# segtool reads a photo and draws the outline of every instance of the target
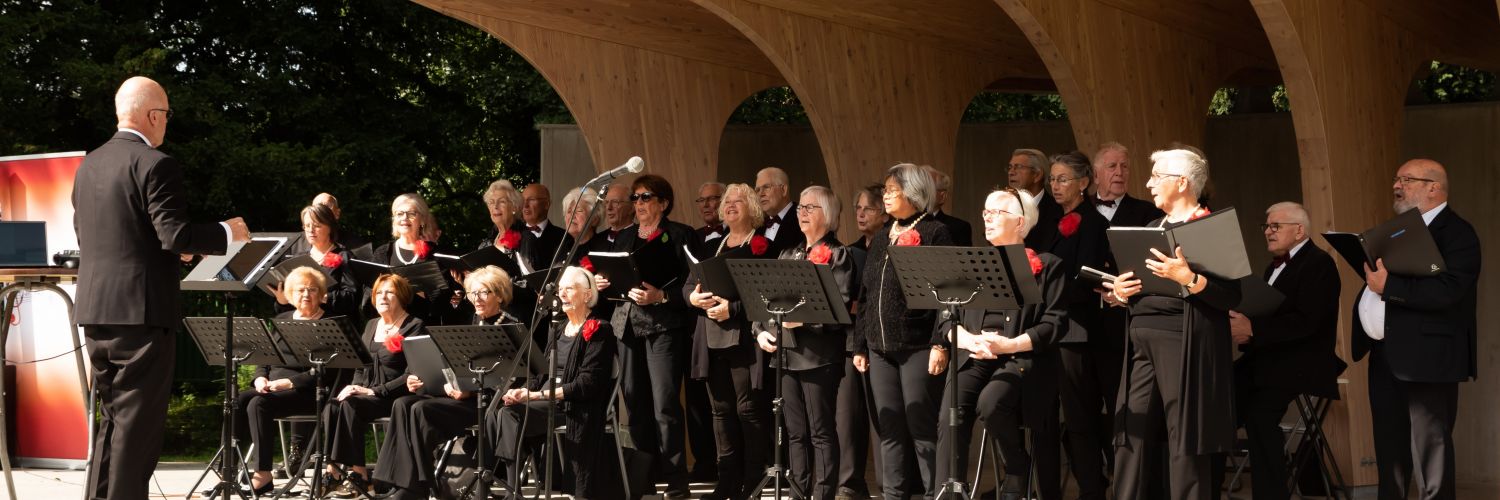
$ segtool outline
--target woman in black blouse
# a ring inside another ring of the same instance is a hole
[[[945,246],[953,244],[945,225],[928,217],[928,209],[935,200],[935,187],[930,175],[917,165],[899,164],[888,170],[882,199],[885,210],[893,219],[871,242],[862,278],[863,288],[856,325],[857,339],[854,363],[858,370],[869,373],[881,445],[882,489],[887,499],[936,494],[934,475],[939,403],[947,357],[947,343],[935,330],[936,313],[931,310],[908,310],[894,267],[887,253],[888,246]],[[920,477],[908,477],[905,464],[914,455]]]
[[[715,489],[706,499],[737,499],[746,496],[763,474],[769,459],[770,443],[764,439],[768,432],[769,417],[764,388],[764,358],[754,346],[753,335],[741,301],[725,299],[703,289],[698,276],[692,275],[683,289],[692,305],[704,311],[698,316],[692,344],[690,377],[707,380],[717,452],[718,481]],[[770,258],[770,240],[761,234],[764,215],[750,186],[740,183],[727,186],[718,209],[720,218],[729,227],[726,237],[709,240],[696,253],[702,260],[729,253],[734,258]]]
[[[856,228],[860,234],[860,238],[849,246],[868,252],[870,243],[878,232],[884,229],[889,219],[882,202],[883,184],[872,184],[862,188],[855,193],[855,202],[854,207]]]
[[[332,279],[328,286],[327,297],[323,307],[329,316],[345,316],[353,320],[359,318],[360,304],[360,289],[347,265],[349,257],[348,249],[339,244],[340,235],[338,220],[331,209],[324,205],[314,204],[305,207],[299,212],[307,255],[319,264]],[[294,309],[289,299],[277,288],[272,290],[277,303],[276,309],[279,314]],[[296,255],[288,255],[284,258],[298,257]]]
[[[378,263],[399,267],[433,259],[433,254],[439,251],[436,241],[440,233],[426,201],[419,193],[405,193],[396,197],[391,206],[392,242],[381,245],[374,252],[374,259]],[[450,299],[454,290],[458,288],[457,282],[445,279],[445,286],[430,297],[424,292],[418,292],[412,300],[408,312],[415,315],[427,325],[464,324],[471,312],[465,307],[453,307]]]
[[[976,410],[1005,461],[1006,476],[999,495],[1000,500],[1015,500],[1023,497],[1033,457],[1027,453],[1021,429],[1024,424],[1033,431],[1056,426],[1058,344],[1066,333],[1066,293],[1069,280],[1065,262],[1051,253],[1038,253],[1028,248],[1029,271],[1041,289],[1042,302],[1024,305],[1020,311],[970,310],[963,312],[957,332],[956,355],[960,357],[957,378],[958,405],[964,416],[954,436],[947,424],[940,426],[938,481],[949,477],[949,459],[956,444],[960,478],[967,469],[968,447]],[[982,213],[985,240],[997,247],[1019,245],[1038,220],[1037,201],[1028,193],[1008,187],[988,195]],[[1056,441],[1048,448],[1037,447],[1038,493],[1042,499],[1061,499]],[[950,391],[944,391],[943,409],[950,406]],[[943,321],[940,328],[946,336],[951,323]]]
[[[1218,494],[1209,487],[1213,454],[1229,452],[1234,445],[1235,429],[1232,378],[1232,352],[1227,311],[1240,303],[1239,287],[1232,281],[1196,273],[1181,249],[1153,249],[1156,258],[1143,262],[1151,274],[1180,284],[1187,293],[1186,298],[1163,296],[1141,296],[1141,282],[1132,271],[1123,273],[1107,285],[1116,303],[1128,303],[1131,311],[1126,364],[1121,389],[1125,393],[1116,412],[1115,499],[1127,500],[1144,497],[1153,478],[1149,448],[1161,439],[1157,430],[1165,422],[1169,473],[1168,492],[1173,499],[1210,499]],[[1167,214],[1152,224],[1172,228],[1210,213],[1198,200],[1208,180],[1208,164],[1201,155],[1183,148],[1152,153],[1153,170],[1147,184],[1156,205]]]
[[[405,305],[411,301],[413,293],[406,279],[398,275],[383,275],[375,281],[371,299],[378,316],[367,323],[361,339],[374,359],[374,364],[355,370],[351,383],[338,391],[326,417],[331,440],[329,474],[339,482],[337,463],[350,466],[357,477],[341,484],[331,493],[351,498],[368,483],[365,450],[365,430],[372,420],[389,416],[394,399],[409,394],[406,383],[407,364],[401,342],[407,337],[425,334],[425,324],[418,318],[406,312]]]
[[[836,402],[843,373],[849,328],[836,324],[802,324],[787,322],[781,339],[767,324],[755,324],[760,348],[771,353],[784,348],[787,362],[782,380],[783,414],[786,423],[790,478],[810,499],[825,500],[833,498],[839,485],[840,452],[836,424]],[[801,192],[797,210],[798,222],[807,244],[781,251],[779,258],[785,260],[808,260],[816,265],[829,266],[842,296],[840,306],[847,310],[851,303],[856,280],[852,252],[838,241],[836,233],[841,209],[838,198],[827,187],[811,186]]]

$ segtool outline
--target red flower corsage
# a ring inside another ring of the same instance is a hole
[[[580,334],[584,341],[590,341],[594,333],[598,330],[600,322],[596,319],[589,319],[581,326]]]
[[[827,244],[821,244],[808,251],[808,259],[815,264],[828,264],[831,258],[831,250]]]
[[[594,267],[589,257],[584,255],[580,260],[579,265],[582,268],[590,272],[594,272]]]
[[[663,231],[661,228],[657,228],[656,230],[644,239],[648,242],[655,240],[659,236],[663,235]],[[665,239],[662,241],[666,241]]]
[[[519,231],[513,231],[507,229],[504,234],[497,239],[499,245],[509,250],[516,250],[519,246],[521,237]]]
[[[1064,238],[1070,237],[1078,231],[1082,216],[1076,212],[1072,212],[1061,218],[1058,224],[1058,229]]]
[[[424,240],[418,240],[415,245],[414,251],[418,259],[426,259],[431,253],[430,245]]]
[[[325,253],[320,263],[324,267],[330,269],[335,269],[341,265],[344,260],[342,256],[336,252],[330,251]]]
[[[404,339],[404,335],[397,334],[395,335],[391,335],[386,337],[383,344],[387,351],[393,354],[402,352]]]
[[[921,242],[920,234],[913,228],[904,232],[898,236],[895,242],[896,246],[918,246]]]
[[[1042,261],[1032,249],[1028,248],[1027,247],[1026,252],[1029,263],[1034,275],[1038,276],[1042,273],[1044,266]]]
[[[770,243],[768,239],[763,236],[755,235],[751,239],[749,243],[752,254],[758,256],[763,255],[768,250]]]
[[[1195,210],[1189,218],[1188,221],[1192,221],[1210,214],[1211,212],[1207,206],[1201,206]]]

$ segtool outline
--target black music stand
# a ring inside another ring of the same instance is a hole
[[[749,319],[774,324],[777,338],[781,339],[785,321],[825,324],[850,324],[851,320],[829,266],[820,266],[805,260],[729,259],[726,263]],[[782,461],[782,449],[785,432],[782,386],[781,381],[786,364],[785,349],[779,347],[776,351],[777,363],[775,369],[775,393],[772,401],[775,432],[773,465],[768,467],[756,487],[752,489],[752,497],[758,497],[768,482],[774,482],[774,499],[782,499],[782,483],[788,472]],[[809,497],[795,482],[788,481],[793,498],[804,499]]]
[[[252,235],[250,242],[229,242],[224,255],[204,257],[180,283],[180,290],[220,292],[224,294],[225,302],[224,333],[221,354],[241,352],[234,347],[234,307],[236,295],[251,290],[288,249],[291,242],[301,236],[296,233],[258,233]],[[225,384],[222,402],[223,419],[220,448],[238,450],[234,429],[237,382],[236,363],[231,356],[224,356]],[[233,479],[237,474],[233,460],[220,460],[218,473],[220,480],[205,498],[220,497],[229,500],[231,493],[243,498],[251,496],[240,490]]]
[[[339,316],[314,320],[295,320],[281,319],[272,321],[282,339],[298,359],[288,359],[286,365],[293,366],[309,366],[316,382],[314,414],[316,418],[314,430],[309,442],[314,443],[312,453],[304,457],[294,470],[300,476],[305,470],[306,463],[310,458],[319,474],[325,468],[328,442],[324,411],[330,400],[326,369],[356,369],[374,364],[373,358],[362,342],[359,332],[347,317]],[[310,486],[309,498],[321,498],[326,492],[321,491],[322,481],[313,480]],[[285,483],[273,498],[278,499],[288,494],[297,482],[294,478]],[[362,496],[369,498],[362,485],[355,485]],[[344,477],[352,477],[347,470],[342,470]]]
[[[459,390],[471,391],[475,394],[477,457],[474,481],[461,492],[460,498],[474,498],[476,493],[482,493],[481,498],[487,498],[493,474],[486,451],[488,444],[485,419],[490,404],[487,388],[509,382],[489,376],[504,365],[512,375],[518,365],[525,365],[528,373],[534,373],[539,363],[533,363],[539,356],[524,325],[517,323],[499,325],[440,326],[429,328],[430,336],[460,384]]]
[[[1018,244],[1001,247],[913,247],[891,246],[888,251],[906,299],[908,309],[935,309],[951,320],[948,336],[950,343],[956,341],[960,309],[999,310],[1019,310],[1023,304],[1041,302],[1041,291],[1034,278],[1023,246]],[[957,389],[958,354],[955,348],[948,357],[947,383],[950,402],[947,411],[950,436],[956,440],[963,417]],[[964,471],[958,470],[958,447],[956,441],[949,457],[949,477],[944,480],[935,497],[941,499],[948,493],[964,499],[972,498],[961,479]],[[1034,481],[1034,474],[1029,474],[1028,484]]]
[[[207,364],[212,365],[224,359],[229,360],[230,368],[237,374],[238,367],[244,364],[281,364],[285,362],[280,351],[270,337],[264,322],[256,318],[232,318],[233,329],[243,334],[234,345],[231,355],[228,348],[230,332],[223,318],[209,317],[192,317],[184,319],[184,325]],[[233,463],[240,467],[240,475],[245,475],[247,480],[249,471],[247,459],[238,447],[237,436],[231,436],[231,440],[221,445],[196,482],[188,491],[196,491],[208,474],[215,469],[213,465],[221,460]],[[230,425],[235,417],[231,415]],[[221,482],[226,478],[221,476]]]

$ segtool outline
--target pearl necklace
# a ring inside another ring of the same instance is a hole
[[[894,242],[904,233],[913,229],[927,214],[925,212],[912,221],[910,225],[909,225],[902,229],[900,222],[896,221],[892,223],[892,229],[889,236],[891,241]]]

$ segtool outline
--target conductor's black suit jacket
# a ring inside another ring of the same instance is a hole
[[[228,244],[226,230],[218,223],[197,224],[190,222],[181,166],[175,159],[147,145],[140,137],[122,130],[100,147],[87,155],[76,173],[73,195],[75,229],[81,253],[75,315],[79,325],[140,325],[174,329],[181,320],[179,283],[180,253],[223,254]]]

